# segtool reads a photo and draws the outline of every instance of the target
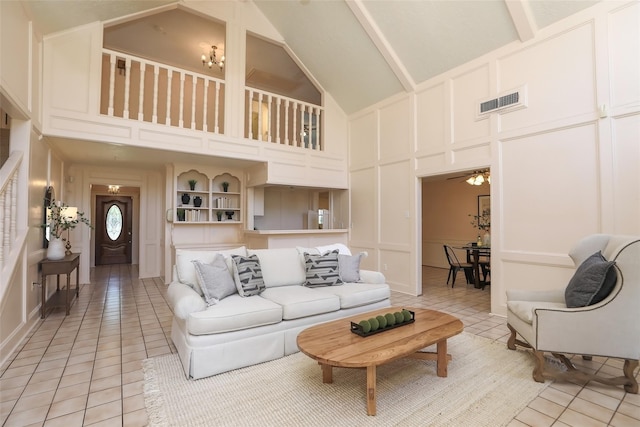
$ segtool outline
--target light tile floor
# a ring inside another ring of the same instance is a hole
[[[148,421],[144,407],[142,362],[145,358],[176,352],[169,338],[172,314],[166,300],[166,287],[160,278],[138,279],[136,266],[118,265],[92,268],[91,284],[82,287],[79,300],[73,306],[69,317],[61,310],[50,313],[47,318],[39,323],[0,370],[0,421],[3,426],[145,426]],[[590,383],[585,386],[569,383],[552,383],[511,422],[510,426],[640,426],[640,395],[626,394],[623,389]],[[415,297],[393,292],[391,301],[397,305],[424,307],[448,312],[462,319],[468,332],[504,342],[508,336],[505,318],[490,315],[490,293],[488,288],[483,291],[465,285],[459,276],[457,286],[453,289],[445,285],[448,270],[423,268],[423,296]],[[619,376],[621,363],[616,360],[594,359],[587,368]]]

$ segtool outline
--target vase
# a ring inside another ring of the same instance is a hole
[[[490,240],[490,234],[487,230],[483,236],[482,238],[482,242],[483,246],[490,246],[491,241]]]
[[[186,193],[184,193],[181,198],[182,203],[183,205],[187,205],[189,203],[190,199],[190,195]]]
[[[64,241],[60,238],[54,237],[52,235],[48,245],[47,252],[47,260],[62,260],[65,256],[65,246]]]
[[[194,206],[195,207],[201,207],[202,203],[202,198],[199,196],[195,196],[193,200]]]

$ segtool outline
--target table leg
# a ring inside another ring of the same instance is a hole
[[[45,319],[46,309],[46,287],[47,283],[46,280],[46,275],[42,274],[41,277],[41,319]]]
[[[66,315],[69,315],[70,311],[70,291],[71,293],[70,286],[70,273],[68,273],[67,276],[66,295]]]
[[[77,268],[76,266],[76,298],[79,298],[79,264]]]
[[[474,249],[473,254],[473,258],[474,280],[474,287],[476,288],[480,288],[480,281],[479,260],[479,251]]]
[[[321,364],[322,373],[323,383],[328,383],[326,384],[332,383],[332,366],[330,365],[325,364]]]
[[[447,377],[447,366],[448,362],[447,351],[447,343],[446,339],[437,343],[437,376],[442,377]]]
[[[367,414],[371,416],[376,416],[376,365],[372,365],[367,367]]]

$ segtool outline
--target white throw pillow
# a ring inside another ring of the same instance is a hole
[[[340,254],[347,255],[352,255],[352,254],[348,247],[343,244],[339,243],[334,244],[321,246],[316,247],[320,254],[324,254],[331,251],[336,250],[338,250]]]
[[[208,306],[214,305],[224,298],[238,292],[233,278],[227,266],[225,258],[222,254],[216,254],[213,260],[209,265],[197,260],[192,261],[194,265],[199,285],[203,292],[205,300]]]

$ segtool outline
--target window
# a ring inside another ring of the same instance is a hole
[[[106,220],[106,230],[107,234],[111,240],[115,241],[119,238],[122,232],[122,221],[123,217],[122,212],[117,205],[113,204],[107,211]]]

